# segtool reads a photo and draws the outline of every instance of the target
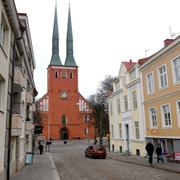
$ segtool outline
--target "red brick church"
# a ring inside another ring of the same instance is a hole
[[[54,23],[52,39],[52,56],[49,64],[47,70],[47,92],[37,103],[39,114],[41,118],[43,127],[42,134],[45,139],[57,139],[55,140],[63,139],[85,139],[94,138],[94,128],[91,122],[92,120],[91,114],[92,110],[90,109],[89,102],[79,93],[78,88],[78,67],[75,61],[73,53],[73,39],[70,8],[69,6],[68,23],[67,28],[66,51],[66,57],[64,65],[62,63],[59,54],[59,35],[58,24],[57,9],[57,5],[55,6]]]

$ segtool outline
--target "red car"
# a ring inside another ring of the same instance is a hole
[[[88,147],[85,151],[85,157],[89,157],[93,158],[97,157],[95,158],[101,158],[105,159],[106,157],[106,153],[107,155],[105,147],[102,145],[91,145],[89,146]]]

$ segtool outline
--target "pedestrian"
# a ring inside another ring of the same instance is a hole
[[[164,163],[164,160],[162,154],[162,149],[160,144],[158,144],[156,148],[157,159],[157,163],[159,163],[159,161],[163,161],[161,162]]]
[[[43,152],[43,145],[41,144],[39,144],[38,150],[39,148],[40,156]]]
[[[149,141],[146,145],[145,149],[146,149],[149,159],[149,162],[152,166],[153,161],[153,157],[154,147],[151,141]]]

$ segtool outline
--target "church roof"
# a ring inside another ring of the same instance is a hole
[[[53,32],[52,41],[52,55],[50,63],[50,65],[56,65],[54,66],[62,65],[61,60],[59,54],[59,33],[58,26],[57,11],[57,4],[55,7],[54,22]]]
[[[73,51],[73,37],[72,30],[71,15],[70,8],[69,6],[68,21],[67,32],[66,47],[66,57],[65,64],[63,65],[68,66],[77,67],[77,65],[74,58]]]

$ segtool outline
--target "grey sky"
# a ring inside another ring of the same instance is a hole
[[[141,58],[145,57],[145,50],[149,50],[146,54],[147,56],[162,48],[164,39],[171,38],[170,34],[169,25],[172,31],[179,36],[180,28],[179,18],[180,16],[179,10],[180,4],[180,0],[94,0],[71,0],[71,13],[73,33],[74,43],[74,56],[79,68],[79,92],[85,97],[95,93],[100,82],[104,79],[109,74],[117,77],[121,61],[126,61],[130,59],[136,61]],[[51,54],[51,48],[55,0],[15,0],[18,12],[27,13],[30,27],[36,64],[35,77],[36,86],[39,93],[38,97],[40,97],[47,92],[47,68],[50,62]],[[60,43],[60,58],[64,64],[66,51],[66,34],[67,28],[68,0],[58,0],[58,16]]]

